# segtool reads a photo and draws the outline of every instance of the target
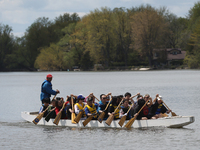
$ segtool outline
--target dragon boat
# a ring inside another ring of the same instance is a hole
[[[157,127],[165,127],[176,128],[180,128],[184,126],[188,125],[194,122],[195,120],[194,116],[172,116],[170,117],[165,117],[156,119],[140,120],[135,120],[131,127],[134,128]],[[93,128],[123,128],[118,124],[119,120],[113,120],[109,127],[103,120],[101,124],[98,120],[92,120],[84,127],[83,122],[85,120],[80,120],[79,123],[76,124],[72,123],[72,121],[68,119],[61,119],[58,124],[58,126],[75,127],[79,127],[83,128],[88,127]],[[38,114],[38,112],[31,112],[23,111],[25,112],[21,112],[21,117],[25,120],[31,123],[35,119]],[[50,119],[48,122],[44,120],[46,119],[44,118],[42,118],[38,123],[37,125],[53,126],[57,126],[53,123],[54,121],[54,119]],[[126,120],[124,124],[125,125],[129,120]]]

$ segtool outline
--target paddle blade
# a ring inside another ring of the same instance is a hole
[[[105,123],[106,123],[109,127],[114,118],[114,115],[112,113],[108,118]]]
[[[171,112],[172,116],[178,116],[173,112]]]
[[[61,118],[62,112],[61,110],[57,115],[53,123],[57,125],[58,125],[59,122]]]
[[[79,113],[74,120],[77,124],[80,120],[83,114],[83,112],[79,112]]]
[[[103,112],[99,115],[98,120],[101,124],[105,115],[105,112]]]
[[[163,117],[167,117],[169,116],[165,113],[163,114],[162,112],[161,115]]]
[[[84,127],[92,120],[93,116],[91,116],[87,118],[83,123]]]
[[[52,116],[54,112],[55,111],[50,111],[45,118],[46,121],[48,122]]]
[[[122,117],[118,123],[121,127],[122,127],[126,119],[126,115]]]
[[[36,126],[37,124],[41,119],[44,115],[44,112],[41,113],[32,121]]]
[[[130,128],[134,122],[136,118],[136,117],[132,118],[131,118],[127,124],[125,126],[126,128]]]
[[[74,125],[75,124],[77,123],[73,120],[76,118],[75,113],[71,113],[71,121]]]

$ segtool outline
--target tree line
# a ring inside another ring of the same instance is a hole
[[[189,11],[187,16],[185,18],[179,17],[172,13],[165,7],[155,8],[150,5],[142,5],[138,7],[133,7],[129,9],[123,8],[114,8],[112,11],[109,7],[104,7],[100,9],[96,9],[83,17],[81,19],[77,13],[71,14],[66,13],[57,17],[53,21],[45,17],[40,17],[29,26],[23,37],[14,37],[11,33],[13,28],[8,25],[0,24],[0,71],[19,70],[26,70],[33,71],[38,69],[43,70],[65,70],[72,69],[75,67],[81,68],[83,70],[89,70],[93,68],[95,64],[100,64],[105,68],[110,68],[118,66],[153,66],[153,49],[172,48],[180,48],[183,50],[187,51],[186,56],[184,60],[184,64],[191,68],[200,68],[200,2],[197,2]]]

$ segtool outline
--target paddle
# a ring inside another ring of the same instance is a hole
[[[87,118],[83,123],[84,127],[94,118],[92,117],[98,113],[96,113],[92,115]]]
[[[55,112],[54,113],[55,108],[51,109],[50,111],[45,118],[46,121],[48,122],[52,116]],[[52,99],[53,100],[55,97]]]
[[[64,102],[62,107],[54,120],[54,122],[53,123],[57,125],[58,125],[59,122],[61,118],[62,114],[62,112],[65,106],[65,102]],[[67,99],[66,100],[67,102]]]
[[[74,122],[75,117],[76,117],[74,112],[73,112],[74,113],[71,113],[71,122],[74,124],[76,124],[75,120]],[[74,106],[73,103],[74,105],[74,101],[72,95],[71,97],[72,109],[74,111]]]
[[[74,120],[77,124],[80,120],[84,112],[84,110],[86,106],[86,104],[82,111],[80,111]]]
[[[105,123],[106,123],[109,127],[112,121],[113,121],[115,112],[117,111],[123,100],[123,98],[117,107],[114,112],[114,114],[111,114],[108,118]]]
[[[125,126],[126,128],[130,128],[134,122],[137,116],[134,116],[134,117],[129,120],[129,121]],[[139,114],[149,101],[145,101],[147,102],[142,106],[142,108],[136,113]]]
[[[37,125],[37,124],[41,119],[44,115],[44,114],[48,109],[50,106],[48,106],[45,110],[36,117],[32,122]],[[52,98],[54,99],[55,98],[57,94]]]
[[[175,113],[171,111],[172,116],[177,116],[176,113]],[[167,108],[169,110],[170,110],[168,106],[164,103],[164,100],[163,103]]]
[[[54,112],[55,108],[51,109],[50,111],[45,118],[46,121],[48,122],[52,116]]]
[[[95,99],[96,98],[99,102],[100,101],[97,97],[93,95]]]
[[[99,115],[98,120],[101,124],[105,115],[105,111],[106,111],[109,105],[112,100],[112,96],[109,102],[103,112]]]
[[[126,115],[125,115],[120,119],[121,120],[117,123],[122,127],[125,121],[127,116],[133,105],[134,104],[132,104],[126,113],[128,114]]]

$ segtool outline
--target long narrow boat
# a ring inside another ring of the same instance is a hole
[[[135,121],[131,127],[135,128],[152,127],[167,127],[180,128],[189,124],[193,123],[195,119],[194,116],[175,116],[173,117],[165,117],[156,119],[142,120],[135,120]],[[104,120],[101,124],[100,122],[96,120],[93,120],[89,122],[86,127],[105,128],[120,128],[122,127],[118,124],[119,120],[113,120],[110,126],[107,125]],[[61,119],[58,125],[58,126],[75,127],[85,127],[83,126],[83,122],[81,119],[78,124],[73,124],[72,125],[71,120],[65,119]],[[29,122],[31,122],[35,119],[38,114],[38,112],[28,112],[24,111],[26,112],[21,112],[21,114],[22,118]],[[43,117],[39,122],[38,125],[55,126],[57,125],[53,124],[54,119],[50,119],[47,123]],[[127,121],[123,124],[125,125],[128,121]]]

